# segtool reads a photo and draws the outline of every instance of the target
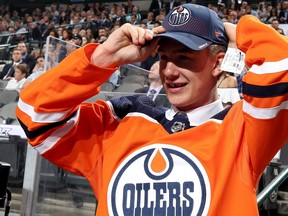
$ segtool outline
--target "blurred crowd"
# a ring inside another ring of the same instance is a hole
[[[46,70],[56,65],[71,52],[78,47],[86,45],[88,43],[103,43],[115,29],[126,23],[150,29],[156,26],[161,25],[166,14],[177,5],[188,2],[201,4],[196,0],[182,2],[175,0],[155,0],[147,1],[146,10],[137,5],[137,1],[127,0],[127,3],[96,3],[62,4],[52,4],[43,8],[37,7],[30,12],[14,9],[9,5],[0,5],[0,44],[10,46],[9,55],[6,59],[12,61],[11,65],[5,65],[4,70],[5,74],[1,70],[2,79],[8,79],[11,73],[10,79],[14,77],[15,55],[13,56],[14,47],[23,54],[17,64],[25,63],[25,58],[29,58],[29,72],[25,74],[26,78],[35,71],[43,71],[43,64],[40,70],[36,63],[39,56],[42,58],[48,53],[48,64]],[[224,22],[230,22],[236,24],[241,17],[246,14],[250,14],[259,18],[262,22],[270,25],[285,36],[285,31],[279,27],[279,24],[288,24],[288,1],[270,2],[265,1],[254,4],[250,4],[246,1],[240,1],[231,0],[225,1],[219,0],[215,2],[201,2],[206,6],[215,11]],[[156,50],[146,61],[135,64],[144,69],[149,70],[155,62],[159,60]],[[47,49],[45,43],[48,36],[52,38]],[[0,60],[5,59],[3,53],[0,49]],[[32,42],[37,44],[37,46],[31,46]],[[23,44],[26,46],[23,52]]]
[[[30,13],[20,14],[22,13],[16,10],[10,10],[10,5],[2,5],[0,9],[0,28],[1,44],[13,43],[18,40],[28,40],[45,41],[48,35],[67,41],[72,41],[78,45],[84,45],[90,42],[102,43],[106,40],[110,33],[125,23],[130,23],[133,25],[140,25],[144,28],[148,27],[151,28],[155,25],[161,25],[163,18],[167,12],[166,9],[155,11],[152,13],[140,11],[139,7],[128,0],[127,4],[102,4],[98,3],[71,4],[64,5],[54,4],[48,6],[43,9],[36,8]],[[17,34],[11,36],[8,34]]]
[[[93,3],[73,4],[62,5],[60,4],[54,4],[47,6],[43,9],[37,7],[31,12],[24,13],[18,10],[11,8],[9,4],[0,6],[0,35],[1,37],[0,44],[15,43],[19,40],[29,40],[44,41],[48,35],[67,41],[73,41],[78,45],[84,45],[90,42],[102,43],[106,40],[110,33],[125,23],[130,23],[133,25],[138,25],[144,28],[151,28],[161,24],[166,14],[174,7],[182,3],[175,0],[157,0],[147,1],[148,10],[143,10],[137,5],[137,1],[133,2],[129,0],[124,4]],[[279,28],[279,23],[287,23],[288,1],[274,2],[273,3],[264,1],[257,4],[248,4],[247,1],[236,2],[233,0],[226,2],[220,0],[215,3],[208,3],[206,6],[215,11],[223,20],[236,24],[241,17],[246,14],[251,14],[257,17],[263,22],[268,24],[272,24],[274,28]]]

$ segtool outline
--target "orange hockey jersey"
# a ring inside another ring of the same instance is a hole
[[[258,215],[256,196],[257,183],[263,171],[273,157],[288,139],[288,89],[287,58],[288,42],[286,38],[253,16],[242,17],[237,27],[237,45],[246,55],[246,63],[250,69],[243,79],[243,87],[244,99],[233,106],[222,121],[213,117],[204,123],[177,133],[170,133],[166,128],[165,110],[154,107],[146,96],[121,98],[108,102],[82,103],[87,99],[99,92],[99,86],[106,81],[116,68],[99,68],[89,62],[90,57],[96,45],[91,44],[77,50],[62,61],[59,65],[42,75],[21,92],[17,110],[17,115],[30,143],[42,156],[68,171],[84,176],[90,183],[98,201],[97,216],[110,215],[169,215],[250,216]]]

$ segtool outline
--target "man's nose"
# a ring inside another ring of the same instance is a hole
[[[165,65],[167,66],[163,69],[163,73],[166,77],[171,78],[180,76],[179,75],[179,71],[178,73],[177,67],[173,62],[169,62]]]

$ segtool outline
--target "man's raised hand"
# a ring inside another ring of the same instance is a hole
[[[159,39],[152,40],[154,34],[161,33],[165,31],[163,27],[159,27],[152,30],[142,28],[133,26],[127,23],[123,25],[112,33],[105,42],[97,47],[91,57],[91,62],[96,65],[100,67],[116,67],[125,64],[136,62],[144,61],[152,52],[156,50],[158,41]]]

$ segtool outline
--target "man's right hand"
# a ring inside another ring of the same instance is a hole
[[[154,34],[165,32],[164,27],[157,27],[152,30],[144,29],[140,27],[136,27],[126,23],[112,33],[105,42],[97,47],[93,53],[91,57],[91,63],[99,67],[117,67],[121,65],[136,62],[140,62],[145,60],[152,52],[156,50],[158,41],[159,39],[152,40]]]

